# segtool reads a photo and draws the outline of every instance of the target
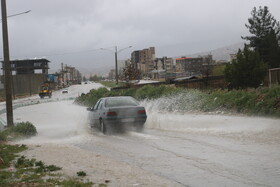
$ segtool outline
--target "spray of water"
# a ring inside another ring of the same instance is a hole
[[[272,119],[256,117],[250,117],[227,115],[215,115],[208,113],[203,113],[199,111],[204,102],[200,96],[195,92],[187,92],[178,94],[173,96],[165,97],[153,100],[145,100],[140,103],[147,109],[148,118],[146,125],[147,128],[192,133],[209,134],[232,137],[245,138],[249,137],[257,142],[256,138],[261,141],[279,142],[280,128],[278,119]]]
[[[261,136],[265,139],[269,137],[280,137],[280,124],[278,119],[271,119],[251,117],[242,117],[219,115],[214,115],[204,114],[197,112],[203,103],[200,96],[194,91],[164,97],[153,100],[145,100],[141,102],[141,105],[145,107],[147,112],[148,117],[145,126],[146,129],[155,129],[193,133],[203,133],[228,136],[233,135],[239,135],[243,137],[256,135]],[[73,101],[59,101],[23,107],[15,110],[16,122],[27,121],[32,122],[36,127],[38,131],[38,136],[24,141],[24,143],[64,143],[77,143],[81,141],[89,141],[94,137],[92,134],[94,130],[90,129],[87,122],[88,112],[85,107],[78,106],[73,104]],[[77,88],[70,91],[75,95],[74,91],[79,89]]]

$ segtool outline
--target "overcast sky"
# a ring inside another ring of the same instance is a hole
[[[117,45],[119,49],[134,46],[119,53],[119,60],[130,58],[131,51],[147,48],[151,46],[156,46],[156,57],[167,56],[171,57],[211,50],[237,43],[242,42],[241,36],[249,35],[248,31],[245,26],[253,7],[268,6],[271,13],[279,22],[280,18],[280,0],[274,0],[154,0],[7,0],[7,13],[11,15],[30,10],[28,14],[8,18],[9,30],[10,53],[11,59],[39,58],[44,56],[51,61],[50,68],[54,71],[59,70],[61,62],[73,66],[82,71],[86,69],[90,70],[101,67],[114,66],[114,56],[113,52],[98,50],[103,47],[112,50]],[[2,41],[0,47],[2,53]]]

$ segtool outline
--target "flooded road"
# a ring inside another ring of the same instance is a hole
[[[143,133],[129,132],[124,134],[104,135],[94,129],[90,129],[87,124],[87,112],[85,107],[74,105],[72,101],[58,101],[45,103],[18,108],[14,112],[16,121],[30,121],[35,125],[38,131],[38,136],[19,142],[31,145],[44,144],[64,145],[74,146],[82,150],[92,152],[98,155],[102,155],[114,160],[138,167],[154,175],[162,177],[175,183],[179,186],[278,186],[280,182],[280,120],[276,119],[217,115],[191,114],[161,113],[157,111],[147,111],[148,119],[145,129]]]
[[[204,130],[200,132],[196,130],[192,132],[190,129],[186,132],[179,132],[179,128],[174,131],[147,129],[144,133],[128,133],[124,135],[104,136],[94,132],[92,138],[87,141],[76,145],[84,149],[91,150],[140,167],[181,184],[185,186],[222,186],[226,185],[233,186],[277,186],[280,181],[279,177],[280,171],[279,128],[278,131],[278,137],[262,137],[257,141],[257,137],[251,137],[258,135],[247,133],[246,137],[237,136],[229,134],[213,132]],[[270,125],[276,125],[277,121],[272,121]],[[198,115],[194,118],[205,117]]]

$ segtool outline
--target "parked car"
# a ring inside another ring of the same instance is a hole
[[[90,111],[88,119],[91,127],[95,127],[105,134],[112,132],[116,130],[126,130],[127,128],[131,129],[132,128],[139,132],[142,131],[147,118],[146,111],[144,107],[140,105],[138,101],[132,97],[128,96],[121,96],[117,97],[108,97],[102,98],[92,107],[86,109]]]
[[[63,89],[62,91],[63,95],[64,93],[68,93],[68,89]]]

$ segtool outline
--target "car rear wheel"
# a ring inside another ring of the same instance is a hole
[[[100,120],[100,130],[103,134],[107,134],[107,127],[105,123],[104,124],[103,120]]]
[[[136,124],[136,127],[135,125],[136,132],[143,132],[144,124]]]

